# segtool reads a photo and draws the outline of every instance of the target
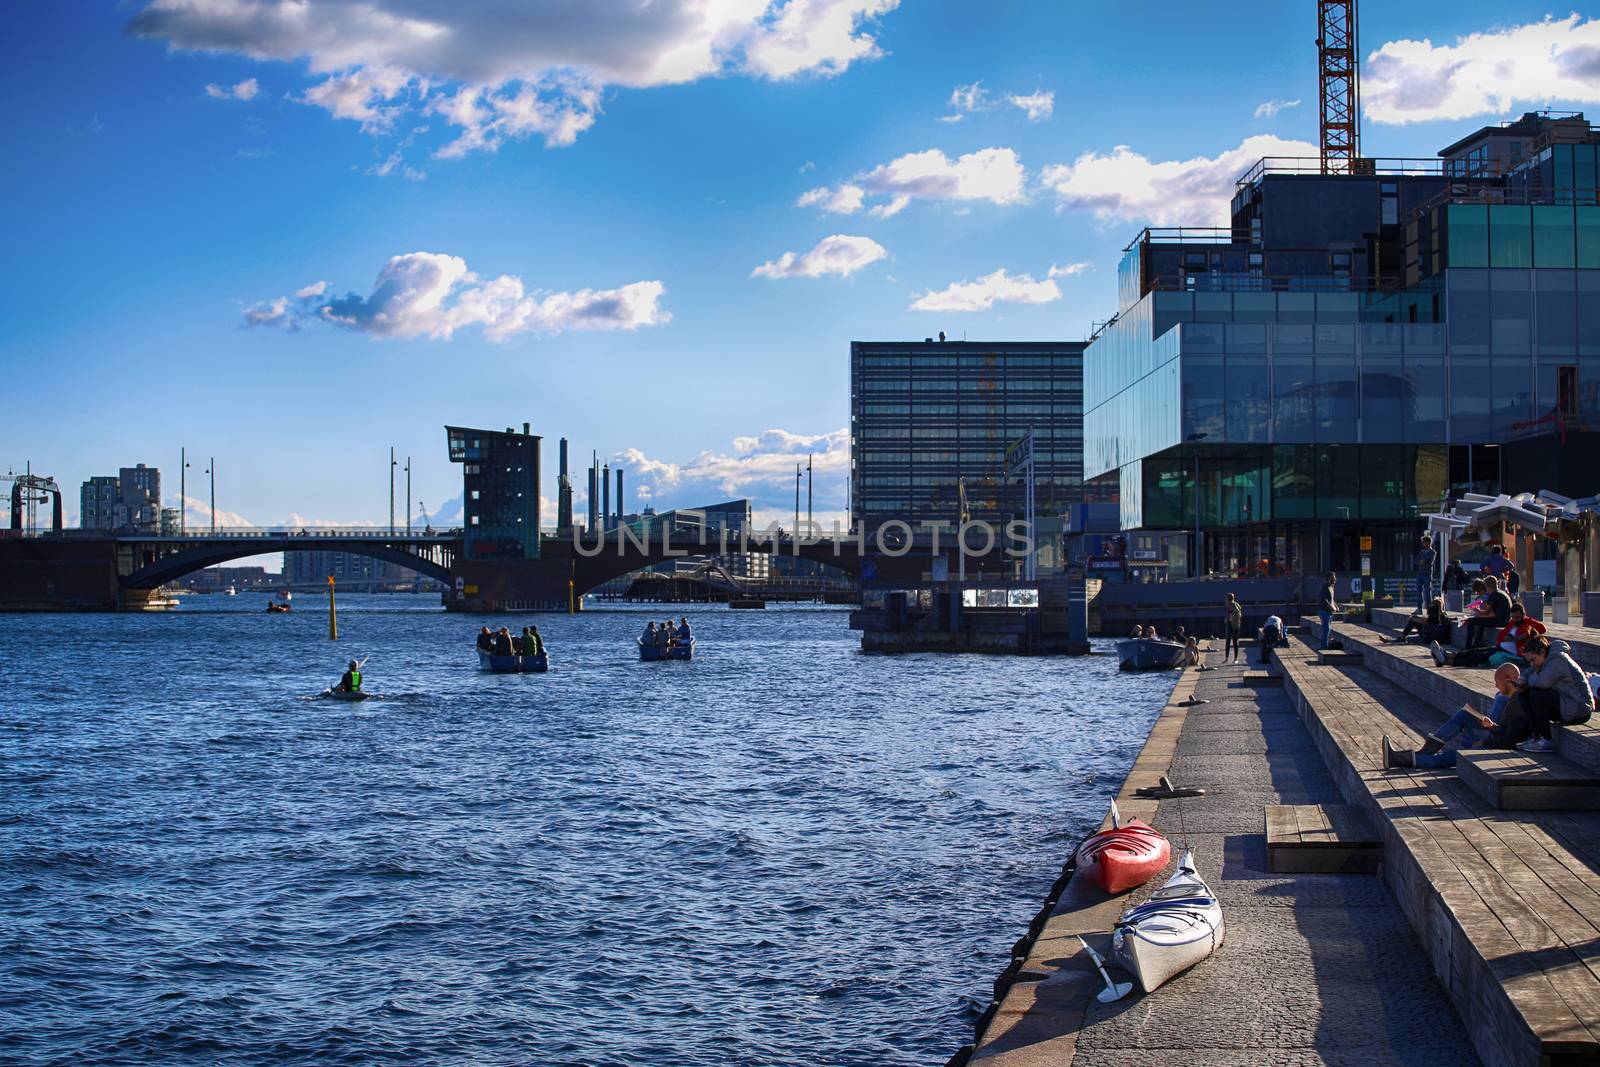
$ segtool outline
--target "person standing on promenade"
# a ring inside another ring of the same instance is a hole
[[[1425,737],[1422,748],[1415,750],[1394,748],[1389,735],[1384,735],[1382,742],[1385,768],[1404,767],[1435,769],[1455,766],[1457,759],[1457,750],[1445,750],[1449,741],[1458,738],[1457,749],[1481,747],[1504,719],[1507,706],[1518,690],[1520,671],[1516,665],[1507,663],[1497,669],[1494,678],[1497,694],[1487,714],[1480,713],[1471,706],[1466,704],[1452,715],[1442,727]]]
[[[1421,547],[1415,558],[1415,567],[1418,591],[1417,605],[1421,606],[1428,604],[1432,597],[1434,588],[1434,573],[1437,555],[1432,545],[1432,535],[1424,534],[1421,538]]]
[[[1550,730],[1552,724],[1577,725],[1587,721],[1594,711],[1595,699],[1586,675],[1567,652],[1553,649],[1548,637],[1540,635],[1530,639],[1525,646],[1525,655],[1531,665],[1511,706],[1513,717],[1519,712],[1525,717],[1534,736],[1516,747],[1526,752],[1548,752],[1556,749]]]
[[[1229,592],[1226,597],[1225,610],[1225,663],[1237,660],[1239,656],[1239,642],[1243,619],[1242,606],[1233,592]]]
[[[1512,563],[1506,556],[1504,546],[1497,544],[1492,547],[1490,556],[1480,565],[1480,573],[1484,576],[1492,576],[1499,580],[1512,568]]]
[[[1319,603],[1319,615],[1322,625],[1322,629],[1319,649],[1326,650],[1330,646],[1332,621],[1338,610],[1335,591],[1336,577],[1335,572],[1329,572],[1321,591]]]

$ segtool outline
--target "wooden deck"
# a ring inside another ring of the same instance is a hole
[[[1486,705],[1489,671],[1440,670],[1417,663],[1414,646],[1385,646],[1356,626],[1337,628],[1363,655],[1362,665],[1321,666],[1303,641],[1277,653],[1289,693],[1347,799],[1368,812],[1384,843],[1383,877],[1403,909],[1458,1010],[1478,1053],[1487,1064],[1556,1065],[1600,1063],[1600,816],[1573,811],[1501,811],[1473,791],[1453,770],[1383,769],[1381,739],[1385,733],[1410,746],[1464,699]]]

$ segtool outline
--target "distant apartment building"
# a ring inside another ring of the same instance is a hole
[[[540,556],[539,521],[541,437],[532,434],[526,422],[520,434],[509,428],[504,432],[450,426],[446,427],[450,461],[463,465],[463,550],[468,559],[532,559]]]
[[[357,591],[410,588],[421,582],[432,584],[431,579],[425,579],[412,570],[391,562],[357,554],[333,551],[297,551],[284,553],[284,580],[292,586],[324,586],[329,576],[335,577],[336,588]]]
[[[133,467],[121,467],[118,476],[94,476],[82,483],[80,489],[80,528],[87,529],[155,534],[161,530],[161,481],[159,469],[139,464]]]
[[[1022,512],[1020,480],[1006,477],[1006,446],[1033,432],[1037,516],[1060,515],[1066,507],[1083,501],[1083,342],[960,342],[928,339],[922,342],[853,342],[851,346],[851,521],[872,530],[889,521],[955,523],[963,510],[973,520],[1002,522]]]
[[[125,519],[119,516],[118,510],[121,504],[119,479],[111,476],[95,476],[83,482],[80,489],[80,528],[87,530],[115,530],[125,523]]]
[[[127,509],[126,526],[134,531],[154,533],[159,529],[161,505],[161,476],[158,468],[149,467],[142,463],[132,467],[124,467],[119,470],[119,477],[122,503]]]

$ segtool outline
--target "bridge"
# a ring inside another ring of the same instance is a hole
[[[933,553],[925,541],[884,546],[852,538],[797,539],[783,532],[690,529],[667,521],[638,531],[626,527],[608,531],[603,542],[595,536],[543,535],[539,558],[469,558],[459,529],[402,532],[370,527],[226,528],[166,536],[73,530],[32,537],[0,536],[0,610],[114,610],[140,607],[151,591],[200,569],[255,555],[311,551],[352,553],[392,562],[447,585],[446,607],[459,612],[574,611],[585,594],[613,579],[662,563],[691,556],[769,553],[816,561],[868,582],[916,581],[930,570]],[[1006,570],[996,550],[994,560],[970,559],[969,570]],[[947,537],[939,555],[953,557]]]
[[[300,527],[267,529],[230,527],[211,532],[166,536],[131,535],[115,536],[119,583],[126,590],[152,590],[195,571],[233,560],[257,555],[309,551],[350,553],[383,560],[409,569],[448,585],[452,579],[451,569],[460,546],[461,530],[406,532],[369,528]]]

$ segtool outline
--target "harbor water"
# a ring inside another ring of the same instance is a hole
[[[340,641],[328,641],[325,599],[301,597],[290,615],[267,615],[263,595],[195,597],[166,615],[0,615],[0,661],[7,665],[0,726],[0,1061],[42,1063],[898,1064],[939,1063],[967,1039],[997,974],[1075,841],[1102,815],[1171,687],[1172,675],[1120,676],[1114,657],[866,656],[839,609],[689,610],[700,643],[693,663],[638,663],[633,638],[665,606],[526,618],[448,616],[427,596],[340,596]],[[482,622],[540,625],[552,653],[549,675],[480,674],[471,640]],[[314,699],[352,657],[368,656],[364,704]]]

